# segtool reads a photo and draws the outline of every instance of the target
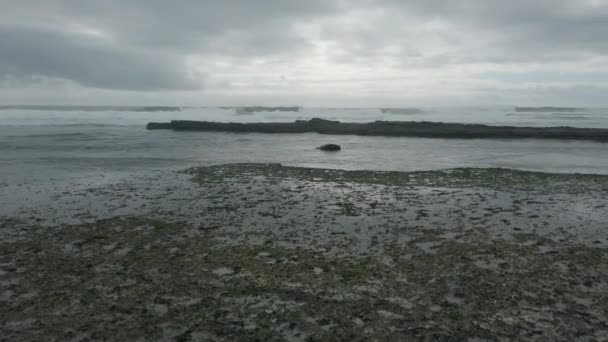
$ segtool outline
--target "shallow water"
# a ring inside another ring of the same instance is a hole
[[[194,166],[241,162],[276,162],[294,166],[330,168],[409,171],[466,167],[496,167],[549,172],[608,174],[608,145],[599,143],[538,140],[459,140],[392,137],[336,136],[313,134],[243,134],[159,131],[147,131],[144,127],[148,121],[168,121],[172,119],[186,119],[232,121],[289,121],[317,116],[345,121],[396,120],[423,120],[506,124],[547,125],[546,121],[534,117],[543,116],[561,117],[552,113],[512,114],[513,108],[462,108],[450,111],[446,109],[424,109],[427,114],[407,115],[383,114],[377,109],[344,110],[304,108],[299,112],[263,112],[250,115],[235,115],[235,110],[209,109],[188,109],[178,112],[61,111],[53,110],[0,110],[0,197],[5,204],[19,196],[21,202],[60,193],[66,189],[74,189],[115,184],[135,175],[142,175],[163,170],[176,170]],[[608,116],[601,115],[601,109],[567,115],[593,116],[594,120],[579,120],[571,123],[583,126],[593,124],[599,127],[608,127]],[[338,143],[344,148],[340,153],[324,153],[314,148],[324,143]]]
[[[330,168],[409,171],[463,167],[497,167],[550,172],[608,173],[608,148],[602,143],[529,140],[463,140],[320,135],[316,134],[244,134],[156,131],[147,131],[141,126],[24,126],[14,127],[0,126],[0,183],[42,182],[52,179],[71,179],[94,174],[128,173],[170,168],[183,168],[191,166],[238,162],[279,162],[287,165]],[[344,149],[338,153],[323,153],[314,148],[324,143],[339,143]]]
[[[316,182],[304,177],[264,177],[251,173],[251,165],[219,168],[207,180],[191,181],[192,174],[173,172],[190,166],[238,162],[279,162],[290,165],[346,169],[413,170],[464,167],[498,167],[557,172],[608,173],[608,144],[538,140],[459,140],[287,134],[275,135],[155,131],[144,130],[145,122],[157,119],[183,118],[184,113],[97,113],[38,113],[20,118],[0,110],[0,239],[5,257],[0,261],[1,295],[8,317],[3,333],[15,340],[44,337],[103,338],[107,332],[119,332],[153,336],[208,337],[192,329],[211,330],[222,336],[251,336],[250,327],[270,327],[277,335],[345,339],[328,335],[337,331],[353,331],[348,337],[369,335],[370,339],[392,339],[384,332],[396,332],[393,339],[451,336],[457,331],[468,336],[524,336],[575,336],[592,340],[605,340],[606,259],[608,209],[605,188],[577,180],[597,177],[555,177],[573,180],[568,188],[582,189],[569,194],[555,181],[498,190],[474,185],[466,188],[438,186],[394,186],[333,181]],[[324,153],[314,148],[325,143],[340,143],[344,149],[339,153]],[[396,331],[396,322],[405,320],[408,330]],[[123,328],[115,330],[117,313]],[[34,308],[37,314],[32,318],[26,314]],[[224,322],[250,322],[243,326]],[[217,182],[218,174],[227,180]]]

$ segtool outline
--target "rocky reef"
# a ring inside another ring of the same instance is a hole
[[[493,126],[474,124],[443,123],[435,122],[376,121],[368,123],[345,123],[315,118],[310,120],[300,120],[290,123],[233,123],[198,121],[186,121],[178,120],[167,123],[149,123],[146,129],[169,129],[177,131],[210,131],[250,133],[312,133],[346,135],[392,136],[442,138],[479,139],[489,138],[498,139],[523,139],[521,138],[584,140],[608,142],[608,129],[564,127],[533,127]]]

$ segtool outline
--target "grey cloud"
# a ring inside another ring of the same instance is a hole
[[[137,1],[133,0],[24,0],[16,1],[0,0],[0,76],[24,77],[41,76],[71,80],[88,87],[139,90],[186,90],[199,88],[201,76],[192,78],[185,62],[188,57],[195,56],[208,74],[213,76],[217,62],[233,65],[235,74],[244,68],[253,74],[258,72],[255,65],[239,69],[254,57],[277,58],[294,67],[313,56],[315,44],[322,41],[330,46],[322,57],[329,65],[344,64],[362,74],[352,79],[365,78],[376,66],[400,70],[436,69],[457,64],[471,65],[492,64],[499,68],[501,64],[569,62],[581,62],[608,55],[608,5],[607,1],[535,0],[470,0],[464,1],[420,0],[184,0],[177,2],[162,0]],[[316,24],[321,37],[302,35],[299,26]],[[77,33],[79,27],[107,33],[107,40]],[[323,80],[343,76],[321,75]]]
[[[178,58],[162,55],[162,53],[148,52],[116,45],[98,38],[79,35],[10,27],[0,27],[0,75],[15,77],[24,77],[39,76],[71,80],[86,86],[99,88],[152,90],[167,89],[194,89],[200,86],[189,78],[182,61]]]
[[[300,36],[294,27],[294,23],[335,12],[338,8],[337,3],[322,0],[294,1],[276,0],[236,1],[186,0],[175,3],[163,0],[137,1],[81,1],[59,0],[37,1],[23,0],[18,3],[2,4],[0,35],[0,76],[22,77],[43,76],[63,78],[77,82],[85,86],[114,89],[153,90],[160,89],[196,89],[200,85],[191,80],[185,65],[185,58],[190,55],[219,57],[229,61],[257,56],[273,56],[302,54],[311,46],[309,41]],[[75,33],[79,29],[99,30],[108,36],[108,41]]]
[[[482,0],[453,1],[432,0],[362,0],[351,6],[359,13],[370,13],[367,17],[361,16],[361,23],[348,24],[329,22],[322,30],[323,38],[335,42],[340,49],[336,61],[359,61],[363,64],[370,64],[378,55],[391,57],[405,68],[415,67],[422,68],[454,64],[472,64],[485,63],[496,64],[573,61],[578,61],[608,55],[608,2],[603,0],[591,1],[547,0],[524,1]],[[382,49],[386,47],[392,47],[392,56]]]
[[[107,31],[124,44],[169,49],[184,52],[222,52],[221,48],[233,44],[227,52],[234,52],[240,44],[248,45],[248,53],[257,54],[264,54],[268,51],[276,52],[282,48],[291,48],[298,45],[290,42],[291,38],[297,38],[297,33],[292,29],[295,22],[305,22],[313,18],[334,13],[340,9],[339,1],[325,0],[252,0],[183,0],[178,3],[162,0],[136,1],[120,1],[116,0],[90,1],[48,0],[41,4],[40,1],[23,0],[18,8],[37,8],[37,15],[23,19],[35,24],[44,18],[50,23],[81,22]],[[3,15],[3,20],[10,20],[11,15],[10,10]],[[226,41],[223,45],[216,42],[221,40]]]
[[[605,38],[608,33],[608,3],[604,1],[580,1],[557,0],[515,1],[476,0],[460,1],[421,0],[406,1],[388,0],[387,6],[420,18],[437,19],[454,24],[470,33],[464,40],[486,40],[485,51],[470,51],[469,54],[478,54],[478,58],[470,57],[468,59],[477,60],[487,58],[489,62],[530,61],[548,59],[567,59],[579,57],[583,54],[607,54],[608,44]]]

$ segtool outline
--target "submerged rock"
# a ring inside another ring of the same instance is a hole
[[[317,149],[324,151],[333,151],[331,152],[339,151],[341,150],[341,146],[336,144],[327,144],[319,147]]]

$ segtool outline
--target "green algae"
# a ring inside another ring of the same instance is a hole
[[[401,172],[379,171],[354,171],[308,168],[285,166],[278,164],[228,164],[190,169],[186,171],[194,176],[194,180],[200,183],[211,182],[236,182],[245,181],[249,177],[264,177],[280,179],[290,178],[315,182],[343,182],[363,184],[374,184],[392,186],[417,186],[455,188],[470,187],[481,187],[502,190],[533,190],[541,192],[546,188],[568,193],[579,193],[593,191],[608,192],[608,176],[602,175],[570,174],[546,173],[497,168],[462,168],[432,171]]]
[[[19,321],[26,318],[29,309],[36,307],[37,317],[30,332],[4,326],[4,335],[20,339],[35,339],[35,331],[44,331],[48,338],[63,339],[82,333],[93,339],[128,339],[143,335],[156,339],[169,335],[187,340],[199,335],[221,340],[250,339],[276,340],[306,338],[314,340],[347,339],[356,336],[372,339],[431,338],[452,338],[506,336],[527,338],[540,328],[545,335],[567,339],[575,336],[570,327],[574,324],[589,336],[604,325],[608,300],[600,290],[608,286],[608,258],[604,250],[573,247],[559,249],[558,253],[538,253],[538,243],[558,247],[554,242],[537,240],[537,244],[522,244],[515,241],[492,241],[482,232],[473,231],[461,232],[467,242],[459,242],[441,237],[442,232],[430,230],[406,246],[393,246],[387,254],[391,262],[375,257],[329,257],[316,250],[282,247],[277,243],[225,247],[216,241],[217,231],[204,230],[194,235],[189,227],[145,218],[126,218],[100,221],[92,224],[63,227],[60,231],[39,233],[27,241],[2,246],[5,255],[15,260],[15,271],[1,278],[14,280],[9,311],[2,311],[2,321]],[[439,241],[432,254],[417,250],[416,243]],[[478,267],[476,261],[489,262],[501,259],[498,268]],[[536,322],[520,315],[521,310],[544,317]],[[543,330],[545,322],[552,322],[555,332]],[[572,265],[566,269],[555,268],[560,264]],[[126,247],[129,253],[117,253]],[[577,316],[577,312],[586,312],[586,316]],[[571,322],[560,327],[557,322]],[[588,305],[579,304],[584,297]]]
[[[87,223],[46,228],[34,226],[25,228],[15,219],[0,220],[1,228],[18,230],[19,239],[0,239],[0,333],[10,340],[134,340],[140,338],[148,340],[466,340],[470,338],[537,340],[602,340],[608,338],[608,296],[608,252],[602,247],[541,236],[535,225],[541,224],[553,205],[561,204],[570,209],[572,197],[552,195],[602,191],[605,176],[544,174],[496,169],[465,169],[411,173],[325,170],[287,167],[276,164],[236,164],[187,170],[197,184],[197,196],[173,203],[165,211],[148,216],[120,217]],[[521,214],[530,225],[516,231],[508,238],[500,238],[490,229],[507,230],[509,220],[476,219],[484,214],[491,218],[509,209]],[[504,206],[487,203],[498,193],[458,188],[520,189]],[[205,217],[200,221],[184,219],[184,213]],[[189,211],[179,211],[186,204],[197,204]],[[523,211],[527,205],[538,209],[533,214]],[[599,196],[592,204],[596,207],[606,198]]]

